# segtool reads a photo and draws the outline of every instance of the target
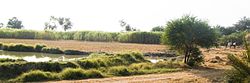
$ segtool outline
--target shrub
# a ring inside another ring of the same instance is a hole
[[[32,82],[43,81],[54,80],[59,78],[57,77],[51,73],[50,72],[46,72],[38,70],[35,70],[28,72],[21,75],[16,78],[15,81],[28,82]]]
[[[88,78],[103,78],[105,76],[98,70],[93,69],[85,71],[87,75]]]
[[[9,44],[11,45],[5,45],[3,48],[3,50],[12,51],[27,52],[33,52],[34,51],[34,47],[32,46],[21,44]]]
[[[75,63],[69,62],[13,62],[9,63],[7,62],[5,63],[1,63],[0,66],[0,78],[12,78],[17,76],[25,72],[32,70],[38,70],[54,72],[59,72],[66,68],[77,68],[80,66],[73,64]]]
[[[88,55],[89,53],[88,52],[84,52],[76,50],[66,50],[65,49],[64,54],[69,55]]]
[[[35,51],[37,52],[41,52],[42,50],[42,48],[47,47],[45,45],[41,45],[37,44],[36,46],[35,44]]]
[[[109,68],[108,72],[113,75],[118,76],[128,76],[132,74],[131,69],[130,71],[127,67],[123,66],[117,66]]]
[[[93,68],[97,68],[106,66],[105,62],[99,59],[88,59],[84,60],[80,60],[76,62],[83,68],[88,69]]]
[[[0,42],[0,50],[4,49],[3,48],[3,43]]]
[[[133,63],[135,64],[131,64],[129,67],[130,69],[135,70],[149,69],[151,69],[155,66],[152,66],[155,64],[149,63]]]
[[[88,78],[86,73],[84,72],[85,71],[79,68],[77,69],[68,68],[66,69],[61,72],[60,73],[62,79],[65,80],[73,80],[84,79]]]
[[[160,61],[156,63],[152,66],[155,68],[179,68],[185,66],[179,62],[167,61]]]
[[[57,54],[63,54],[63,51],[58,48],[56,48],[44,47],[43,49],[42,47],[42,52],[46,53]]]
[[[14,59],[4,58],[0,58],[0,61],[1,63],[6,62],[21,62],[19,61],[25,62],[25,60],[21,59]]]

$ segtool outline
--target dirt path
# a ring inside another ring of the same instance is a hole
[[[192,82],[199,83],[219,83],[224,82],[224,72],[232,67],[226,63],[228,62],[227,58],[227,54],[229,53],[233,54],[240,55],[243,50],[244,49],[237,48],[239,49],[231,49],[217,48],[213,48],[215,49],[211,49],[209,52],[205,49],[202,49],[203,53],[205,56],[205,61],[206,61],[203,67],[198,68],[194,69],[190,69],[179,72],[167,73],[163,74],[159,74],[141,75],[137,76],[121,77],[104,78],[100,79],[91,79],[81,80],[67,81],[67,80],[52,82],[50,83],[191,83],[189,82],[194,83]],[[214,60],[217,55],[220,59],[218,62],[212,62],[212,60]]]

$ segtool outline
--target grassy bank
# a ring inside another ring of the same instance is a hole
[[[176,62],[169,62],[165,61],[159,62],[155,64],[148,61],[144,59],[144,56],[140,53],[132,52],[134,53],[126,53],[111,55],[113,54],[91,54],[88,58],[84,58],[80,60],[69,62],[37,62],[39,63],[31,62],[27,62],[20,60],[13,61],[11,60],[2,60],[2,63],[0,63],[0,79],[8,81],[21,82],[41,81],[58,80],[74,80],[79,79],[96,78],[100,78],[114,76],[123,76],[138,75],[156,73],[161,73],[179,71],[184,66],[182,63]]]
[[[19,43],[13,44],[15,43],[8,43],[10,44],[2,43],[0,41],[0,50],[9,51],[24,52],[40,52],[44,53],[57,54],[75,55],[87,55],[90,53],[88,52],[84,52],[76,50],[66,50],[64,51],[57,47],[47,47],[46,45],[38,44],[34,45],[30,45]]]
[[[26,39],[35,39],[54,40],[71,40],[90,41],[94,41],[109,42],[113,41],[117,42],[134,43],[153,44],[160,44],[160,40],[162,33],[158,32],[119,32],[121,33],[113,32],[109,32],[91,31],[77,31],[65,32],[47,31],[37,31],[33,30],[17,29],[9,29],[3,28],[1,29],[0,30],[0,38],[7,38]]]

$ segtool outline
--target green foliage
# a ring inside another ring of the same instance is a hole
[[[119,43],[120,42],[129,43],[137,43],[152,44],[158,44],[162,43],[160,41],[162,34],[161,32],[127,32],[125,33],[121,33],[118,38]]]
[[[2,50],[12,51],[25,52],[33,52],[34,51],[34,47],[29,45],[21,44],[12,44],[4,46],[4,49]]]
[[[193,54],[191,54],[187,63],[189,66],[197,66],[201,64],[202,63],[204,63],[204,57],[201,52],[198,48],[192,48],[191,53]]]
[[[38,63],[34,62],[4,62],[6,63],[1,63],[0,66],[0,78],[12,78],[17,76],[25,72],[32,70],[38,70],[54,72],[59,72],[65,68],[75,68],[79,67],[78,65],[71,62],[36,62]]]
[[[109,71],[108,72],[113,75],[118,76],[128,76],[132,74],[131,70],[130,70],[125,66],[117,66],[109,68]]]
[[[53,74],[54,73],[39,71],[41,70],[34,70],[29,72],[28,72],[21,75],[17,77],[14,81],[21,82],[31,82],[44,81],[55,80],[59,78],[57,77]]]
[[[42,52],[46,53],[57,54],[63,54],[63,51],[58,48],[44,47],[43,49],[42,47]]]
[[[0,38],[8,38],[27,39],[36,39],[55,40],[73,40],[90,41],[94,41],[109,42],[113,41],[129,43],[136,43],[155,44],[160,44],[160,39],[162,35],[162,33],[160,32],[127,32],[123,33],[109,32],[91,31],[80,31],[64,32],[46,31],[36,31],[32,30],[16,29],[9,29],[1,28],[0,31]]]
[[[66,50],[65,49],[64,54],[69,55],[88,55],[89,53],[88,52],[84,52],[76,50]]]
[[[151,29],[153,30],[150,31],[157,32],[163,32],[164,31],[164,27],[162,26],[157,26]]]
[[[3,43],[0,42],[0,50],[4,49],[3,48]]]
[[[249,58],[250,54],[250,49],[247,41],[244,38],[245,42],[246,53],[242,54],[244,55],[243,58],[241,58],[231,54],[232,55],[228,55],[228,60],[229,58],[231,65],[235,68],[228,72],[227,75],[228,81],[232,83],[237,82],[243,82],[247,83],[250,82],[249,78],[250,76],[250,56]]]
[[[17,17],[14,17],[10,19],[9,20],[7,24],[7,27],[10,28],[21,29],[23,27],[22,22],[23,21],[18,20]]]
[[[101,72],[101,71],[93,69],[89,70],[86,70],[85,72],[88,78],[101,78],[105,77]]]
[[[81,68],[76,69],[70,68],[68,68],[64,70],[60,73],[62,79],[65,80],[73,80],[84,79],[88,78],[87,75],[84,70],[80,69]]]
[[[14,59],[4,58],[0,58],[0,62],[2,63],[7,62],[25,62],[25,60],[21,59]]]
[[[195,17],[188,15],[186,15],[181,18],[173,20],[167,23],[166,29],[164,34],[163,37],[163,43],[169,45],[173,48],[184,54],[185,56],[184,62],[187,63],[190,58],[188,57],[192,56],[193,48],[197,48],[197,46],[205,47],[208,48],[216,44],[216,42],[217,38],[215,33],[214,30],[212,30],[206,21],[204,21],[200,20]]]
[[[234,33],[233,33],[229,35],[225,35],[221,37],[220,42],[221,45],[227,45],[228,42],[236,42],[238,46],[239,45],[242,45],[243,43],[243,39],[245,35],[245,32],[236,32]]]
[[[36,52],[41,52],[44,47],[47,47],[45,45],[41,45],[37,44],[37,46],[36,44],[34,48]]]

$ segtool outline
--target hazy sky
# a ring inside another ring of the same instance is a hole
[[[0,22],[6,23],[9,18],[15,16],[22,20],[25,27],[27,29],[43,30],[44,22],[48,21],[50,16],[63,17],[69,17],[73,23],[73,30],[87,30],[110,31],[121,31],[121,28],[119,24],[119,20],[123,19],[130,25],[139,29],[143,31],[149,31],[152,27],[160,25],[165,25],[167,21],[173,19],[178,18],[185,14],[191,14],[200,18],[204,20],[208,20],[210,25],[215,25],[230,26],[244,16],[250,17],[250,0],[0,0]]]

